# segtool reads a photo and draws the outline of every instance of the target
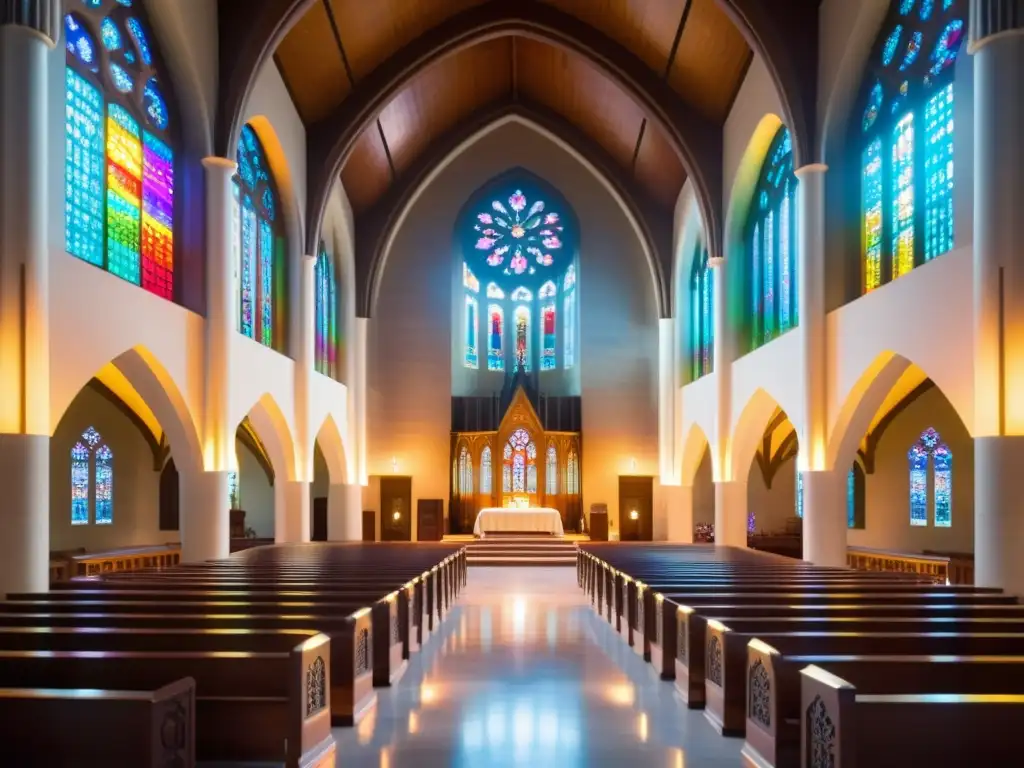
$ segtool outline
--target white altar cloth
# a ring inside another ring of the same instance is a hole
[[[509,508],[491,507],[480,510],[474,524],[474,535],[482,537],[487,533],[508,531],[548,533],[560,537],[564,535],[560,513],[554,508]]]

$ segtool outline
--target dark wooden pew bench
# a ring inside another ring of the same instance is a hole
[[[112,768],[164,768],[171,766],[195,768],[195,682],[188,677],[177,681],[148,690],[136,681],[128,681],[127,690],[109,690],[110,686],[92,686],[93,690],[67,689],[74,686],[44,687],[36,686],[0,687],[0,737],[4,764],[28,768],[48,768],[55,765],[100,765]]]
[[[751,768],[794,768],[799,765],[800,747],[800,671],[810,665],[818,666],[854,685],[859,693],[874,694],[934,693],[941,694],[1024,694],[1024,656],[995,657],[961,656],[943,656],[783,655],[774,647],[755,639],[748,644],[746,739],[743,750],[745,764]]]
[[[834,632],[734,632],[718,621],[709,620],[707,624],[707,644],[705,652],[705,717],[724,735],[743,736],[746,722],[747,688],[747,645],[756,638],[776,648],[784,654],[921,655],[977,655],[1010,656],[1018,654],[1024,646],[1024,635],[1005,633],[862,632],[858,631]]]
[[[801,671],[801,765],[810,768],[826,765],[842,768],[901,768],[908,765],[935,768],[1001,767],[1021,764],[1020,726],[1024,719],[1024,695],[874,694],[859,694],[854,686],[818,667],[811,666]]]
[[[288,651],[251,653],[175,651],[159,652],[44,652],[0,651],[0,684],[22,686],[58,686],[64,688],[150,688],[188,672],[194,675],[195,709],[195,752],[197,760],[222,761],[282,761],[291,768],[319,765],[321,760],[333,759],[335,747],[330,731],[330,640],[323,634],[307,639]],[[61,727],[71,728],[66,720]]]

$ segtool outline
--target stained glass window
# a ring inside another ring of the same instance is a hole
[[[911,447],[908,453],[910,493],[910,525],[915,526],[926,526],[928,519],[928,474],[929,452],[919,443]]]
[[[554,266],[557,256],[564,248],[564,224],[562,215],[541,199],[528,200],[522,189],[517,189],[506,197],[495,198],[485,205],[481,204],[473,219],[472,236],[475,250],[483,253],[487,265],[499,270],[506,275],[531,275]]]
[[[531,291],[524,287],[520,286],[513,290],[510,296],[512,301],[523,301],[525,302],[532,301],[533,295]]]
[[[935,429],[929,428],[924,431],[908,453],[910,473],[910,521],[912,526],[926,526],[928,522],[929,495],[933,495],[934,523],[936,527],[950,527],[952,507],[952,454]],[[932,469],[931,480],[929,484],[929,469]]]
[[[514,348],[514,367],[513,372],[520,370],[531,371],[529,338],[530,322],[530,308],[521,305],[515,309],[514,318],[515,327]]]
[[[532,441],[529,433],[522,427],[514,431],[506,443],[503,450],[503,489],[505,493],[536,493],[536,446]]]
[[[953,174],[953,69],[963,42],[966,4],[963,0],[943,0],[941,7],[933,0],[922,0],[917,11],[909,0],[893,0],[870,61],[856,126],[861,166],[861,247],[865,293],[912,270],[915,266],[950,251],[954,246]]]
[[[796,500],[796,515],[799,519],[803,517],[804,509],[803,478],[803,474],[797,465],[796,470],[795,498]]]
[[[464,262],[463,267],[463,286],[467,289],[475,293],[479,292],[480,285],[478,280],[468,266]],[[488,297],[492,297],[491,292],[492,285],[496,289],[500,291],[492,282],[488,287]]]
[[[90,425],[82,434],[80,439],[71,450],[71,525],[81,525],[90,523],[90,506],[93,511],[93,521],[97,524],[113,524],[113,452],[96,429]]]
[[[747,228],[750,258],[750,280],[752,304],[752,347],[757,347],[798,324],[797,307],[796,200],[797,179],[793,173],[792,141],[788,129],[784,126],[779,129],[770,146],[749,208]]]
[[[951,523],[952,455],[948,447],[940,443],[935,448],[933,453],[934,469],[934,523],[936,527],[950,527]]]
[[[579,493],[579,472],[578,457],[575,450],[570,450],[567,459],[566,482],[566,493],[574,495]]]
[[[712,309],[713,283],[713,272],[708,263],[708,253],[702,245],[698,245],[693,261],[691,272],[690,299],[691,303],[690,338],[691,372],[692,381],[712,372],[713,344],[713,313]]]
[[[65,235],[67,252],[167,299],[174,297],[174,140],[171,117],[162,89],[163,76],[150,43],[148,25],[141,7],[129,12],[120,0],[90,0],[65,16],[66,65],[65,154]],[[102,55],[95,40],[102,41]]]
[[[237,148],[238,173],[236,177],[241,203],[239,239],[240,265],[239,271],[240,313],[240,332],[268,347],[281,348],[283,339],[278,330],[278,318],[284,318],[283,308],[278,306],[278,294],[283,295],[285,276],[284,263],[285,241],[279,196],[264,148],[252,126],[246,123],[242,129]]]
[[[488,299],[505,299],[505,292],[494,282],[488,284],[486,291],[486,295]]]
[[[847,524],[849,529],[861,529],[865,527],[865,475],[859,463],[854,462],[847,476]]]
[[[492,491],[492,465],[491,450],[489,446],[485,446],[481,452],[480,473],[480,494],[490,494]]]
[[[229,509],[240,509],[239,472],[232,470],[227,473],[228,487],[228,501]]]
[[[503,449],[503,478],[502,489],[503,493],[511,493],[512,489],[512,460],[513,450],[510,444],[506,443]]]
[[[488,308],[488,371],[503,371],[505,367],[504,362],[503,339],[504,313],[502,307],[496,304],[491,304]]]
[[[549,495],[556,495],[558,491],[558,472],[557,453],[554,443],[549,443],[546,456],[545,470],[546,492]]]
[[[337,377],[338,327],[339,323],[337,297],[337,286],[334,261],[327,251],[325,245],[321,241],[315,268],[315,367],[318,372],[331,377]]]
[[[556,368],[555,353],[556,338],[555,334],[556,322],[556,310],[554,300],[541,307],[541,370],[552,370]]]
[[[568,370],[574,366],[575,360],[576,325],[576,293],[574,289],[575,283],[575,272],[572,271],[573,278],[570,283],[568,271],[566,276],[563,300],[563,369]]]
[[[459,489],[459,494],[463,496],[471,496],[473,492],[473,476],[472,462],[467,447],[463,445],[460,451],[458,463]]]
[[[477,341],[478,325],[478,308],[477,301],[474,297],[466,296],[465,323],[465,366],[469,368],[478,368],[478,363]]]

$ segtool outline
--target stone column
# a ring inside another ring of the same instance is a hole
[[[845,567],[847,545],[846,474],[838,471],[806,471],[802,473],[803,493],[803,559],[817,565]]]
[[[307,542],[311,541],[311,520],[310,483],[305,481],[291,481],[278,477],[275,482],[275,543],[286,543]]]
[[[800,466],[808,470],[826,470],[827,410],[826,374],[827,370],[826,345],[824,218],[825,178],[827,166],[818,163],[805,166],[794,172],[800,181],[797,187],[797,251],[798,257],[797,282],[800,348],[804,393],[799,423],[801,431],[798,435]]]
[[[297,477],[302,480],[312,482],[314,473],[313,458],[316,425],[311,424],[311,380],[315,365],[315,294],[314,290],[316,255],[302,257],[298,266],[296,284],[293,298],[296,311],[292,313],[292,350],[294,358],[294,386],[295,430],[297,461]]]
[[[747,483],[739,481],[720,481],[714,483],[715,499],[715,545],[742,547],[747,547],[747,524],[748,506]]]
[[[328,541],[360,541],[362,537],[362,487],[357,484],[332,484],[329,489],[328,502]]]
[[[1024,516],[1015,479],[1024,459],[1024,401],[1017,395],[1024,386],[1024,270],[1020,269],[1024,253],[1024,165],[1020,139],[1024,130],[1024,9],[1014,0],[971,0],[968,50],[974,57],[974,253],[975,485],[975,583],[981,586],[995,586],[1024,595],[1024,559],[1020,558],[1019,543],[1024,532]]]
[[[199,562],[211,559],[227,557],[229,553],[230,535],[228,471],[195,472],[182,471],[179,477],[181,505],[180,530],[182,546],[182,561],[187,562]]]
[[[675,485],[678,481],[679,470],[676,454],[676,421],[675,373],[677,366],[675,320],[671,318],[660,318],[659,323],[659,376],[658,399],[659,449],[659,470],[660,480],[663,485]]]
[[[0,484],[4,495],[0,549],[0,592],[47,590],[49,581],[49,438],[50,430],[48,222],[51,211],[48,204],[49,153],[48,60],[58,41],[63,20],[60,0],[39,0],[33,3],[0,3],[0,60],[4,74],[0,81],[0,261],[0,405]]]
[[[350,429],[355,457],[356,478],[358,483],[365,486],[368,482],[367,459],[367,406],[366,391],[367,385],[368,351],[367,340],[369,318],[356,317],[354,325],[354,331],[351,343],[353,347],[352,360],[353,365],[349,383],[353,403],[351,424]]]

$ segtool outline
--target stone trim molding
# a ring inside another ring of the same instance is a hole
[[[50,47],[54,47],[60,42],[60,35],[63,23],[62,0],[0,0],[0,25],[10,25],[26,27],[42,36],[47,42]]]

